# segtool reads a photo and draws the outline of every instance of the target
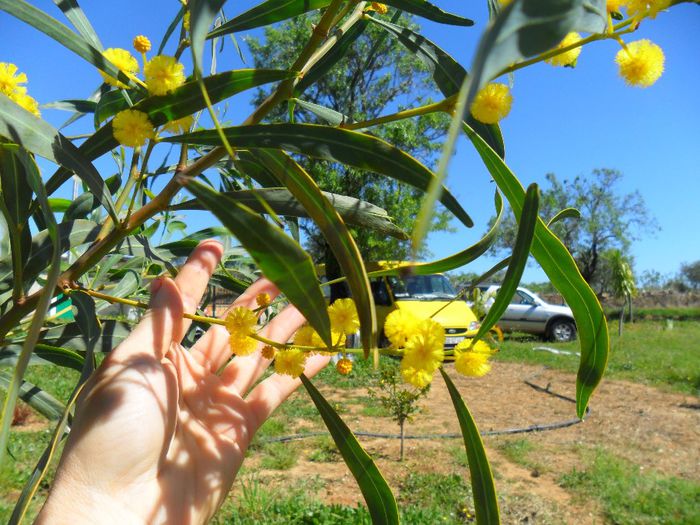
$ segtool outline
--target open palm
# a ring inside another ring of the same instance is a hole
[[[204,523],[215,513],[230,488],[243,460],[246,449],[255,432],[270,415],[301,383],[298,379],[275,374],[256,384],[270,363],[257,352],[245,357],[237,357],[227,364],[231,354],[227,331],[222,326],[212,326],[189,351],[180,344],[191,323],[182,314],[194,312],[222,255],[221,244],[207,240],[197,247],[174,280],[163,278],[154,283],[150,310],[128,338],[108,356],[90,380],[78,402],[75,421],[51,493],[38,522],[53,523],[177,523]],[[266,337],[284,342],[305,322],[303,316],[290,305],[262,330]],[[263,279],[253,284],[233,305],[254,307],[257,294],[265,292],[273,296],[278,292],[269,281]],[[307,361],[305,375],[312,376],[327,363],[328,357],[314,356]]]

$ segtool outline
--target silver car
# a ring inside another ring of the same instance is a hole
[[[572,311],[568,306],[548,304],[540,298],[532,291],[519,287],[497,325],[504,331],[514,331],[530,333],[542,336],[552,341],[561,342],[571,341],[575,339],[577,330]],[[500,287],[499,285],[478,286],[482,293],[482,298],[486,311],[490,308]]]

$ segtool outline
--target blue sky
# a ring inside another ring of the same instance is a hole
[[[508,164],[525,185],[543,181],[549,171],[563,179],[588,174],[596,167],[616,168],[624,173],[621,191],[639,190],[662,231],[635,244],[632,249],[637,273],[652,269],[667,275],[677,271],[681,263],[700,259],[700,216],[698,202],[700,195],[700,101],[697,97],[700,71],[696,37],[700,22],[700,7],[685,3],[644,23],[637,33],[626,37],[627,42],[646,37],[662,47],[666,55],[666,72],[651,89],[628,88],[618,76],[613,58],[620,45],[612,41],[598,42],[585,47],[574,70],[539,64],[515,73],[513,89],[514,103],[510,116],[502,122]],[[6,14],[0,12],[0,61],[16,63],[29,77],[29,93],[43,104],[60,99],[87,98],[101,81],[95,69],[52,40]],[[473,229],[459,228],[455,234],[431,234],[427,244],[436,257],[443,257],[477,240],[484,231],[492,210],[493,183],[467,139],[461,139],[450,167],[448,185],[477,223]],[[130,47],[132,37],[144,33],[157,43],[178,7],[178,0],[119,1],[83,0],[79,3],[91,20],[106,47]],[[434,0],[439,7],[474,19],[478,23],[472,28],[452,27],[421,21],[424,33],[469,69],[477,41],[487,19],[486,1]],[[245,93],[229,101],[228,115],[238,123],[252,110]],[[246,67],[229,44],[219,59],[219,69]],[[226,11],[229,18],[258,3],[250,0],[227,3]],[[35,0],[31,3],[67,23],[52,0]],[[68,114],[45,108],[41,113],[50,122],[59,126]],[[546,279],[535,265],[527,268],[524,281]],[[483,271],[495,261],[486,257],[464,270]],[[108,177],[115,169],[107,157],[95,164]],[[196,227],[209,221],[200,213],[191,221]],[[88,131],[88,118],[81,129]]]

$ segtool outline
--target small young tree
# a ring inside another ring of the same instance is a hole
[[[400,432],[400,462],[404,459],[405,422],[412,420],[414,415],[420,412],[418,401],[427,395],[430,389],[430,384],[422,388],[410,387],[403,382],[398,367],[393,365],[385,365],[380,371],[375,389],[368,389],[371,398],[380,402],[383,407],[388,411],[399,426]]]
[[[622,334],[625,307],[628,308],[629,317],[631,322],[633,318],[632,309],[632,297],[636,294],[637,290],[633,273],[629,262],[622,254],[619,250],[614,250],[609,254],[608,259],[611,267],[612,287],[614,293],[616,297],[625,299],[619,315],[618,336]]]

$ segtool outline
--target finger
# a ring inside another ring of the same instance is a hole
[[[191,352],[196,361],[209,370],[215,372],[228,361],[231,355],[229,344],[229,335],[224,326],[214,325],[192,346]],[[256,307],[256,296],[266,292],[272,299],[278,295],[279,291],[273,283],[263,277],[251,285],[244,293],[239,296],[220,318],[224,320],[226,316],[234,307],[243,306],[252,309]]]
[[[169,278],[161,278],[154,281],[151,286],[152,299],[150,308],[126,340],[111,352],[109,357],[110,361],[128,358],[138,354],[148,354],[160,361],[168,350],[173,340],[173,334],[180,333],[184,308],[180,292],[173,280]]]
[[[255,387],[246,399],[254,419],[256,430],[267,419],[278,406],[290,396],[292,392],[302,384],[300,379],[275,373]],[[314,355],[307,360],[304,373],[309,378],[315,376],[330,360],[330,356]]]
[[[221,375],[221,380],[224,385],[243,396],[262,375],[272,361],[262,357],[261,353],[257,351],[250,355],[234,358]],[[280,342],[287,342],[291,337],[305,322],[305,318],[293,305],[289,305],[266,326],[261,332],[264,337]]]
[[[190,255],[174,280],[181,293],[184,306],[185,313],[194,314],[201,301],[213,273],[223,254],[223,247],[218,241],[210,239],[201,242]],[[192,323],[190,319],[184,319],[181,325],[181,331],[175,334],[173,338],[176,342],[181,342]]]

